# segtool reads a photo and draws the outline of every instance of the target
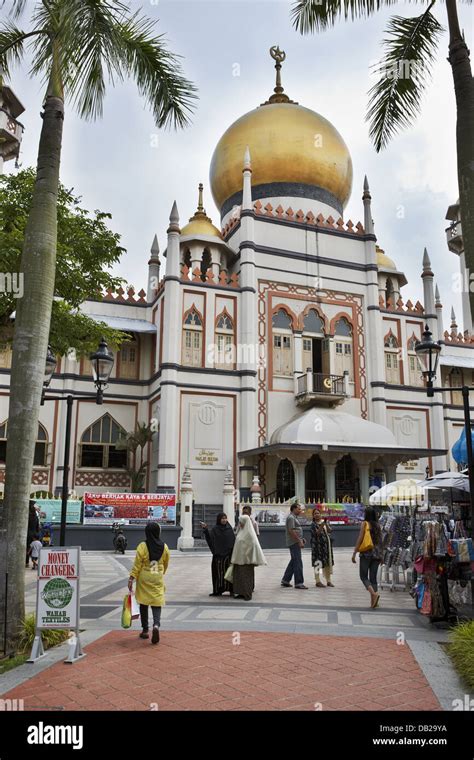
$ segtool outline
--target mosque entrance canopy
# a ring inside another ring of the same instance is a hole
[[[239,452],[240,459],[262,454],[271,454],[280,455],[285,452],[285,456],[292,451],[310,452],[325,451],[366,454],[399,456],[399,461],[445,455],[448,450],[423,447],[407,447],[398,444],[392,431],[381,425],[335,409],[330,409],[313,407],[297,415],[274,431],[268,444],[253,449]]]

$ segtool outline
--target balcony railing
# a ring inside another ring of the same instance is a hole
[[[307,371],[306,373],[295,378],[295,394],[296,400],[299,405],[303,405],[314,402],[326,402],[332,404],[342,403],[343,400],[350,395],[349,390],[349,377],[348,372],[341,376],[337,375]]]

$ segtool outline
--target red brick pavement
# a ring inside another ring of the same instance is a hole
[[[88,656],[74,665],[55,664],[9,692],[4,698],[23,698],[26,710],[43,708],[73,710],[324,710],[442,710],[440,705],[408,646],[399,646],[393,640],[279,633],[241,632],[239,644],[235,644],[232,632],[163,632],[160,644],[154,646],[138,637],[136,631],[115,631],[107,634],[85,648]]]

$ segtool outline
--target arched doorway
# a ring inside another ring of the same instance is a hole
[[[276,485],[276,495],[278,500],[284,501],[294,496],[295,494],[295,478],[293,466],[290,460],[284,459],[279,464],[277,472]]]
[[[345,498],[350,498],[357,501],[360,497],[359,491],[358,468],[349,453],[338,461],[336,465],[335,475],[336,495],[336,500],[341,501]]]
[[[305,497],[312,502],[318,502],[325,499],[325,476],[323,464],[319,456],[315,454],[307,462],[305,470]]]

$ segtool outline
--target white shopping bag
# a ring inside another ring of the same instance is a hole
[[[136,600],[135,594],[132,593],[130,594],[131,598],[131,616],[132,620],[137,619],[140,617],[140,608],[138,603]]]

